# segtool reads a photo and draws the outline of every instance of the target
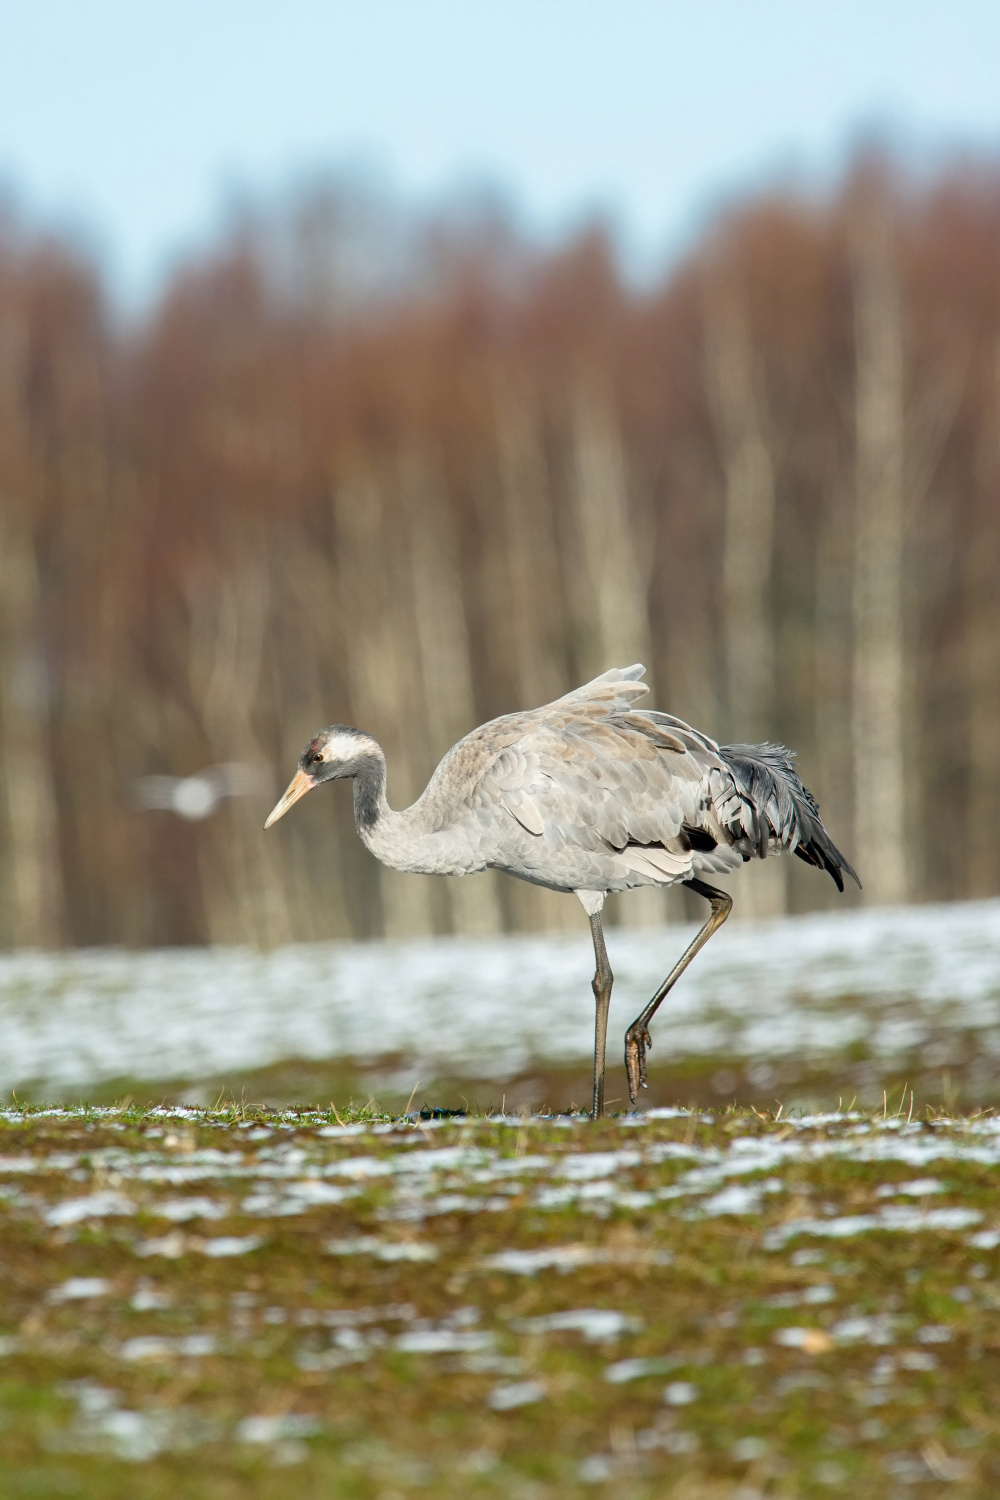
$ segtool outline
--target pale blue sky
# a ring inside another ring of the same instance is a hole
[[[557,232],[597,206],[617,217],[640,258],[678,244],[717,198],[781,172],[830,174],[859,130],[890,126],[919,154],[957,145],[1000,148],[1000,3],[996,0],[492,0],[9,0],[0,0],[0,174],[34,216],[87,225],[129,300],[153,290],[172,254],[205,236],[234,187],[272,194],[292,175],[347,163],[369,165],[407,197],[441,193],[472,178],[498,183],[541,229]]]

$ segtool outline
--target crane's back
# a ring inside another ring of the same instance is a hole
[[[557,889],[621,890],[637,884],[668,884],[700,874],[718,874],[784,849],[829,872],[840,887],[851,870],[823,827],[815,800],[797,777],[788,752],[773,745],[722,747],[674,716],[635,705],[648,693],[640,665],[610,671],[550,704],[490,721],[459,742],[442,761],[425,794],[442,820],[458,814],[481,849],[485,863]]]

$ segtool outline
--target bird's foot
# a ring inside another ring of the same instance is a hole
[[[648,1088],[646,1068],[646,1050],[652,1046],[651,1038],[647,1027],[636,1022],[627,1030],[625,1038],[625,1062],[631,1103],[636,1104],[639,1088]]]

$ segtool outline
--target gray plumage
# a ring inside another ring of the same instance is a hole
[[[456,876],[494,867],[541,886],[578,895],[591,921],[598,971],[594,986],[598,1002],[594,1113],[601,1113],[603,1098],[603,1032],[611,986],[600,917],[605,895],[644,885],[665,887],[683,881],[712,902],[713,916],[626,1038],[631,1097],[644,1082],[649,1017],[695,952],[728,914],[731,898],[703,883],[702,876],[732,872],[748,860],[787,850],[830,874],[842,891],[844,875],[858,879],[825,830],[814,798],[803,785],[785,748],[766,744],[721,746],[672,715],[635,706],[648,691],[642,665],[609,671],[545,707],[500,717],[471,732],[445,755],[418,801],[399,813],[387,805],[385,756],[373,738],[346,725],[323,730],[303,752],[298,773],[264,826],[276,821],[303,793],[323,780],[353,777],[356,826],[365,844],[380,861],[400,870]]]

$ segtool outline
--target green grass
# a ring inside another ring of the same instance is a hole
[[[385,1110],[397,1113],[429,1102],[479,1113],[526,1110],[538,1113],[589,1108],[592,1074],[588,1058],[558,1066],[539,1060],[527,1073],[497,1079],[435,1074],[399,1056],[365,1067],[353,1059],[287,1059],[269,1066],[208,1076],[162,1079],[121,1076],[100,1082],[56,1087],[44,1080],[24,1080],[15,1087],[19,1103],[117,1104],[123,1101],[216,1105],[229,1098],[251,1099],[275,1109],[322,1100],[378,1101]],[[919,1048],[897,1058],[889,1076],[863,1047],[807,1058],[782,1058],[768,1064],[737,1054],[669,1056],[669,1039],[660,1057],[650,1057],[649,1088],[641,1097],[644,1109],[675,1103],[713,1109],[734,1104],[763,1111],[775,1110],[782,1101],[786,1110],[812,1111],[846,1106],[850,1102],[881,1110],[884,1090],[896,1108],[904,1087],[924,1103],[946,1111],[968,1113],[1000,1103],[995,1071],[974,1034],[951,1033],[947,1040],[947,1066],[929,1065]],[[607,1088],[610,1109],[628,1109],[624,1072],[617,1049],[610,1049]]]
[[[0,1496],[148,1497],[494,1497],[596,1496],[750,1500],[755,1496],[992,1496],[1000,1491],[1000,1249],[991,1247],[1000,1145],[987,1120],[853,1113],[810,1124],[743,1109],[689,1112],[632,1126],[620,1120],[486,1118],[396,1124],[377,1109],[268,1111],[235,1104],[175,1114],[144,1108],[9,1111],[0,1129]],[[574,1247],[575,1262],[526,1273],[496,1265],[498,1253]],[[559,1327],[554,1314],[620,1314],[594,1326]],[[840,1238],[819,1231],[848,1215],[870,1225]],[[85,1278],[104,1282],[99,1294],[66,1298]],[[360,1126],[356,1134],[319,1134],[345,1123]]]

